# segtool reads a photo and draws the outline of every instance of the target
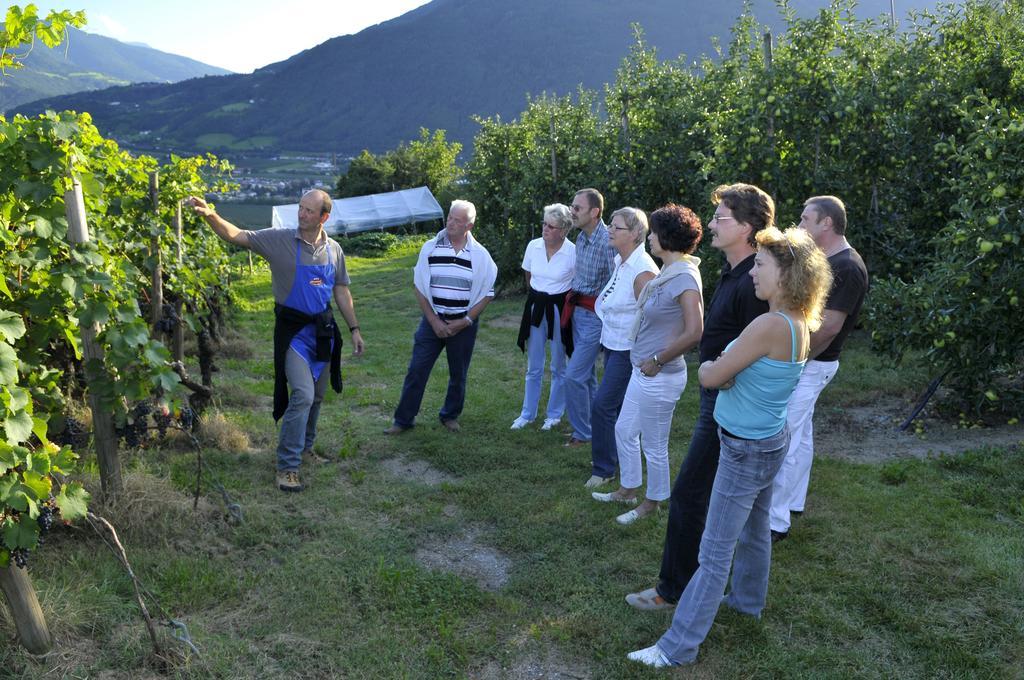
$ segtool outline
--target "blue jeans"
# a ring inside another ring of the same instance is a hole
[[[581,307],[576,307],[572,317],[574,348],[573,353],[569,360],[565,376],[565,390],[568,418],[573,430],[573,435],[577,440],[590,441],[592,437],[591,424],[591,410],[594,397],[597,390],[596,361],[601,348],[600,343],[602,324],[599,318],[592,312]]]
[[[719,391],[701,387],[698,414],[687,455],[680,468],[671,491],[665,541],[657,591],[668,602],[676,603],[698,567],[698,553],[713,485],[718,467],[720,442],[713,414]]]
[[[618,455],[616,443],[615,427],[629,383],[632,370],[629,350],[606,350],[605,359],[605,368],[602,380],[593,401],[591,421],[592,429],[591,451],[592,457],[592,474],[604,478],[613,477],[618,469]]]
[[[720,460],[713,487],[705,530],[700,544],[699,567],[680,598],[670,628],[656,644],[669,661],[679,664],[695,661],[700,645],[707,636],[723,598],[732,563],[731,591],[724,604],[746,614],[759,617],[765,604],[771,556],[771,542],[769,522],[773,481],[785,458],[790,438],[788,428],[784,428],[780,433],[764,440],[739,440],[722,434]]]
[[[424,316],[420,323],[414,334],[413,352],[405,378],[399,403],[394,414],[394,424],[403,427],[412,427],[417,416],[431,371],[441,351],[445,350],[450,374],[445,401],[439,413],[440,421],[453,420],[459,418],[464,406],[468,372],[477,333],[476,323],[449,338],[438,338]]]
[[[531,327],[526,349],[527,363],[524,398],[520,417],[531,422],[536,418],[542,385],[545,362],[545,348],[548,342],[548,324],[545,316],[539,326]],[[560,335],[559,316],[560,310],[555,309],[551,342],[551,383],[545,418],[558,420],[565,411],[565,372],[566,358]]]
[[[286,352],[285,365],[286,377],[290,390],[287,408],[280,421],[279,440],[277,451],[277,471],[297,471],[300,465],[303,450],[312,448],[315,440],[317,423],[322,401],[329,382],[329,367],[322,370],[320,378],[314,382],[311,369],[304,359],[290,347]]]

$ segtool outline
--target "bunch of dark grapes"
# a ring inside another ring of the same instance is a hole
[[[192,431],[196,420],[196,415],[192,408],[186,404],[181,406],[179,414],[179,421],[182,428],[187,431]]]
[[[157,322],[156,327],[159,332],[172,333],[180,322],[180,320],[173,305],[167,304],[162,305],[162,314],[161,319]]]
[[[42,534],[51,530],[53,526],[57,510],[52,501],[48,501],[41,507],[37,521]]]
[[[129,415],[128,419],[123,428],[117,428],[116,432],[119,436],[123,437],[126,445],[130,448],[138,448],[146,438],[146,433],[148,425],[147,419],[152,410],[152,404],[148,401],[140,401],[133,408]]]
[[[16,566],[23,569],[26,567],[28,559],[28,551],[23,548],[15,548],[10,551],[12,559]]]
[[[172,417],[170,413],[163,410],[160,410],[154,413],[153,417],[157,427],[159,437],[162,441],[166,436],[167,430],[172,420]]]
[[[84,449],[88,444],[90,432],[87,430],[82,422],[69,416],[64,416],[65,427],[52,441],[59,446],[63,446],[68,445],[77,450]]]

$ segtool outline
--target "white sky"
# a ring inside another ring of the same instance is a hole
[[[243,73],[282,60],[334,37],[356,33],[364,28],[400,15],[425,3],[429,0],[332,0],[314,3],[289,0],[89,0],[35,0],[41,15],[50,9],[86,10],[88,22],[84,30],[129,42],[139,42],[160,50],[188,57],[212,65]]]

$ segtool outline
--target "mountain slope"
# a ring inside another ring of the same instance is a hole
[[[514,116],[523,108],[527,93],[571,93],[580,85],[594,89],[609,81],[633,42],[632,22],[641,24],[647,41],[666,59],[685,54],[692,59],[712,51],[711,35],[728,42],[729,30],[742,9],[742,0],[705,3],[701,0],[516,0],[436,0],[407,14],[352,35],[336,38],[249,75],[211,77],[170,85],[137,85],[59,98],[25,107],[29,111],[67,108],[90,111],[101,130],[128,144],[157,139],[161,145],[179,149],[245,150],[254,148],[330,151],[353,155],[365,147],[378,152],[417,135],[418,127],[445,128],[451,138],[468,143],[476,128],[472,114]],[[752,0],[757,18],[777,29],[783,23],[772,0]],[[864,1],[858,13],[867,17],[889,10],[888,0]],[[809,15],[825,5],[824,0],[793,0],[792,5],[799,14]],[[932,6],[935,1],[917,0],[916,7]]]
[[[184,57],[163,52],[148,47],[123,43],[111,38],[92,34],[71,28],[67,42],[53,49],[36,43],[23,62],[24,68],[9,72],[0,82],[0,111],[5,111],[27,102],[47,97],[142,82],[170,83],[206,75],[225,75],[229,71]]]

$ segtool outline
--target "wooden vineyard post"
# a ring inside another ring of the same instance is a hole
[[[184,361],[184,330],[182,293],[179,289],[176,305],[176,313],[178,321],[174,329],[172,341],[172,350],[174,361]],[[174,225],[176,241],[178,270],[181,271],[183,260],[183,226],[182,203],[180,199],[176,204],[176,209],[174,217]]]
[[[150,253],[153,263],[151,306],[151,323],[155,334],[158,333],[157,329],[163,315],[162,265],[159,235],[154,233],[151,237]],[[156,170],[149,174],[149,193],[155,219],[159,220],[159,174]]]
[[[89,389],[89,403],[92,413],[94,443],[99,465],[102,491],[105,496],[118,496],[123,490],[123,481],[114,432],[113,418],[103,405],[95,387],[102,374],[104,361],[103,349],[96,340],[99,330],[98,324],[93,323],[81,326],[81,340],[86,379]],[[65,204],[69,243],[76,244],[88,242],[89,235],[81,183],[77,178],[72,178],[72,189],[65,193]]]
[[[773,65],[773,43],[771,31],[766,31],[763,36],[763,45],[766,76],[771,80]],[[775,124],[774,107],[768,104],[767,113],[767,125],[766,134],[771,151],[772,165],[776,166],[775,155]],[[770,193],[774,193],[772,190],[773,181],[766,188]]]
[[[32,654],[40,655],[49,652],[52,647],[52,637],[49,631],[30,578],[27,569],[17,567],[12,563],[6,568],[0,569],[0,588],[5,596],[22,645]]]
[[[552,194],[553,198],[557,198],[558,182],[558,173],[556,147],[556,133],[554,115],[554,109],[552,107],[549,122],[550,126],[551,154],[552,180]]]

